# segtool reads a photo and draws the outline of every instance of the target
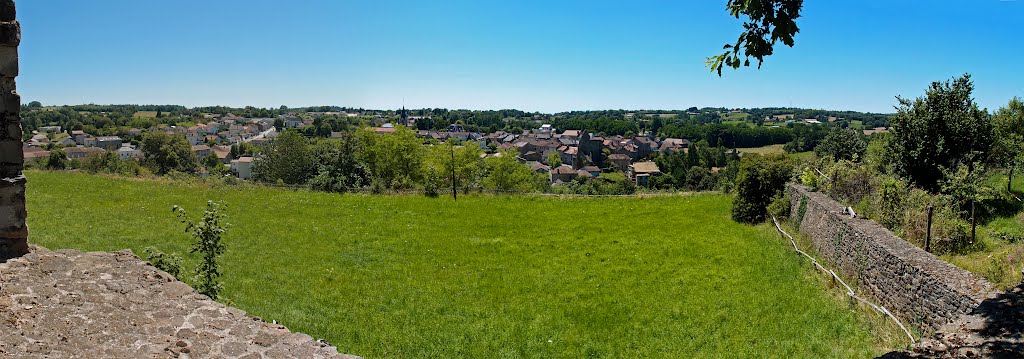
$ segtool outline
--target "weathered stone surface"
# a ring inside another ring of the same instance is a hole
[[[23,152],[23,147],[20,141],[12,141],[9,139],[0,139],[0,162],[7,163],[17,163],[15,164],[23,163],[24,159]]]
[[[53,251],[35,246],[30,254],[0,264],[0,357],[60,358],[73,357],[98,358],[146,358],[190,357],[233,358],[242,357],[357,358],[338,353],[336,348],[311,337],[290,332],[283,326],[264,322],[193,292],[189,287],[147,264],[128,251],[113,253],[85,253],[67,250]]]
[[[0,23],[0,46],[10,46],[15,47],[20,44],[21,37],[20,24],[18,21],[4,21]]]
[[[16,18],[16,9],[15,5],[14,0],[0,0],[0,21],[14,21]]]
[[[20,112],[21,100],[20,95],[16,91],[12,90],[10,91],[4,91],[0,92],[0,113],[16,113]],[[13,82],[13,79],[8,77],[4,77],[2,81],[6,82],[9,81]]]
[[[5,77],[15,77],[19,74],[18,55],[18,47],[0,46],[0,76]]]
[[[851,218],[843,212],[844,207],[824,194],[809,191],[803,186],[790,184],[791,214],[802,232],[808,234],[817,251],[836,266],[844,277],[853,279],[856,284],[892,312],[916,325],[926,329],[934,330],[972,311],[987,297],[993,294],[992,286],[984,280],[967,271],[954,266],[895,236],[892,232],[869,220],[861,218]]]

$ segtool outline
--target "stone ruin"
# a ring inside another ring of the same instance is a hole
[[[11,0],[1,0],[0,5],[0,114],[0,175],[2,179],[0,183],[0,261],[26,254],[29,250],[27,242],[28,232],[26,221],[25,177],[22,172],[24,163],[21,137],[22,133],[20,113],[21,101],[16,91],[16,78],[18,74],[18,48],[21,38],[20,25],[16,18],[15,3]]]
[[[21,35],[13,0],[0,0],[0,133],[0,289],[0,357],[83,357],[87,358],[200,357],[275,358],[284,357],[307,358],[357,358],[339,353],[335,347],[304,334],[291,332],[278,323],[269,323],[196,293],[186,284],[144,262],[129,251],[114,253],[83,253],[76,251],[53,251],[28,245],[28,236],[21,120],[20,115],[21,100],[16,91],[15,79],[18,74],[18,47]]]

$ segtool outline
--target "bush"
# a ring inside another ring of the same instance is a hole
[[[782,192],[785,184],[792,176],[792,167],[788,160],[782,155],[766,156],[748,155],[741,161],[739,173],[737,177],[736,186],[737,193],[733,200],[732,213],[733,220],[744,223],[758,223],[764,221],[767,207],[774,197]]]
[[[176,253],[167,254],[153,247],[146,247],[144,250],[146,261],[158,269],[168,273],[176,278],[180,278],[182,263],[182,258]]]
[[[810,168],[804,168],[804,169],[800,176],[801,183],[808,188],[812,192],[818,190],[818,177],[816,173]]]
[[[772,200],[767,209],[768,213],[781,220],[786,219],[789,217],[791,210],[791,199],[789,191],[783,191],[783,193],[775,196]]]
[[[870,196],[874,191],[875,182],[873,180],[874,176],[868,167],[859,165],[853,162],[845,160],[840,160],[825,167],[824,171],[831,180],[823,182],[819,186],[828,194],[833,198],[846,203],[859,203],[863,199]]]

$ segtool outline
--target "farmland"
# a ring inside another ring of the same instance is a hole
[[[615,198],[468,195],[455,202],[445,197],[344,195],[156,179],[123,179],[66,172],[28,171],[28,208],[32,242],[52,249],[67,248],[95,251],[130,249],[140,254],[147,245],[186,255],[186,268],[195,265],[188,253],[189,240],[169,208],[178,204],[198,216],[206,200],[224,201],[229,210],[228,252],[223,259],[225,298],[248,312],[331,342],[343,352],[372,357],[680,357],[685,356],[872,357],[892,348],[900,336],[881,317],[853,306],[780,241],[772,227],[739,225],[729,220],[729,196],[716,194]]]

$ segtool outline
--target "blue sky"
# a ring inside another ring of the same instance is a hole
[[[45,104],[118,103],[254,106],[336,105],[371,108],[424,107],[483,109],[513,108],[547,112],[593,109],[684,109],[691,106],[757,107],[780,106],[891,112],[897,95],[916,98],[932,82],[968,72],[974,76],[978,103],[993,110],[1015,96],[1024,96],[1024,1],[974,0],[806,1],[795,48],[778,47],[761,70],[750,68],[726,72],[722,78],[709,73],[702,62],[738,36],[741,23],[724,12],[725,0],[677,1],[444,0],[440,1],[346,0],[186,0],[164,1],[116,0],[18,0],[23,31],[19,91],[25,101],[39,100]]]

